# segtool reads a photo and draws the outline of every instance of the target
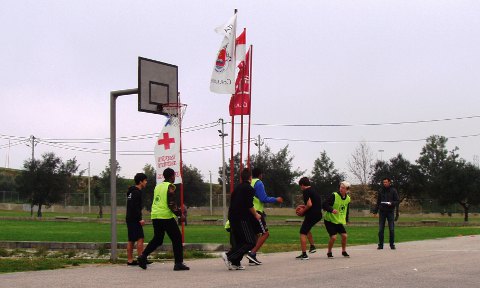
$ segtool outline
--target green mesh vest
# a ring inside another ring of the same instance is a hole
[[[324,219],[335,224],[346,224],[346,216],[348,205],[350,202],[350,196],[346,196],[345,200],[342,199],[340,194],[336,192],[334,192],[335,200],[334,199],[333,209],[337,210],[338,212],[337,214],[329,213],[331,212],[326,212],[325,217]]]

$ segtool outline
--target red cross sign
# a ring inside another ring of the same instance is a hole
[[[175,138],[171,138],[169,137],[169,133],[163,133],[163,139],[159,139],[158,141],[158,145],[164,145],[164,149],[166,150],[170,149],[170,144],[176,143],[175,142]]]

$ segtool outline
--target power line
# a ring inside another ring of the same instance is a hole
[[[361,142],[358,140],[349,140],[351,141],[345,140],[347,141],[339,140],[321,140],[299,139],[277,138],[269,137],[265,137],[262,139],[266,140],[287,141],[291,142],[295,142],[318,143],[356,143]],[[390,140],[362,140],[363,142],[370,143],[395,143],[412,142],[416,142],[425,141],[428,139],[426,138],[423,138],[419,139],[412,139]],[[456,136],[451,136],[445,138],[452,139],[463,138],[476,137],[480,136],[480,133],[476,134]]]
[[[450,118],[437,119],[425,120],[407,121],[395,122],[371,123],[349,124],[279,124],[257,123],[252,123],[252,125],[257,126],[283,127],[347,127],[370,126],[381,126],[394,125],[417,124],[425,123],[440,122],[447,121],[462,120],[480,118],[480,115],[475,115],[471,116],[460,117]]]

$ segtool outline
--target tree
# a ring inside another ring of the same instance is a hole
[[[432,188],[436,191],[435,198],[443,205],[458,203],[464,208],[464,221],[468,222],[469,209],[471,205],[475,205],[480,203],[480,169],[470,163],[461,160],[459,161],[446,161],[438,172],[437,176],[432,183]]]
[[[459,149],[456,147],[449,153],[448,149],[446,148],[446,144],[448,140],[445,136],[433,135],[428,137],[426,141],[426,145],[421,149],[420,157],[416,160],[422,173],[426,178],[427,183],[431,183],[434,178],[438,176],[439,171],[440,171],[447,161],[454,161],[458,158],[458,154],[454,153]]]
[[[144,174],[147,176],[147,185],[144,189],[144,197],[142,197],[143,205],[146,209],[147,211],[151,211],[151,207],[153,202],[153,195],[156,184],[156,173],[155,168],[151,165],[146,163],[143,169]]]
[[[104,201],[102,196],[101,189],[100,185],[101,179],[97,176],[93,176],[92,179],[92,191],[96,201],[99,208],[99,218],[103,218],[103,209]]]
[[[369,146],[364,142],[360,142],[351,155],[351,159],[347,161],[347,166],[349,170],[353,175],[356,180],[358,180],[362,188],[362,195],[359,196],[362,198],[364,198],[368,188],[368,183],[370,183],[372,172],[373,174],[373,154]]]
[[[18,176],[17,181],[19,184],[19,192],[29,199],[31,206],[31,213],[33,216],[33,206],[38,205],[37,217],[42,217],[42,206],[50,207],[51,205],[60,201],[65,192],[78,188],[78,180],[72,179],[79,168],[75,159],[69,160],[65,163],[53,153],[44,153],[41,160],[29,160],[24,162],[24,166],[25,170]]]
[[[251,162],[253,167],[259,167],[263,170],[264,177],[262,181],[265,185],[267,191],[270,195],[281,196],[284,200],[285,205],[292,205],[294,201],[293,201],[292,197],[297,189],[294,180],[306,172],[298,169],[293,170],[292,165],[294,157],[289,154],[288,145],[273,154],[268,146],[263,150],[261,151],[261,155],[253,155]]]
[[[417,201],[423,189],[423,176],[420,171],[418,166],[412,164],[400,153],[395,157],[390,159],[389,162],[381,161],[377,161],[374,167],[374,172],[373,172],[370,185],[372,189],[378,191],[382,186],[382,180],[387,177],[391,179],[393,186],[397,189],[399,196],[399,204],[406,199],[414,200],[415,198]],[[399,216],[399,206],[397,206],[396,213],[396,220]]]
[[[234,186],[240,182],[239,169],[240,171],[240,155],[238,152],[234,157]],[[231,183],[230,175],[231,159],[230,157],[226,163],[226,169],[225,167],[226,175],[226,179],[225,184],[226,182],[226,192],[230,191],[230,181]],[[220,176],[217,181],[222,185],[223,181],[221,177],[223,173],[223,168],[224,167],[220,166],[218,171]]]
[[[339,183],[345,179],[345,174],[341,173],[334,167],[334,163],[327,155],[325,151],[320,153],[320,157],[315,160],[311,178],[312,186],[321,194],[323,199],[334,191],[338,191]]]
[[[110,180],[111,174],[110,165],[107,165],[104,170],[100,173],[99,181],[99,185],[101,193],[105,193],[110,194]],[[126,180],[119,176],[119,171],[120,173],[121,167],[118,161],[116,161],[116,173],[117,171],[116,180],[116,188],[117,194],[121,193],[121,195],[126,195],[126,190],[128,188],[129,184]],[[125,193],[123,193],[122,188],[125,190]],[[117,202],[119,198],[117,196]]]
[[[190,165],[183,164],[183,174],[184,196],[184,204],[188,206],[198,206],[203,205],[207,203],[207,193],[206,186],[203,180],[203,177],[198,169]]]

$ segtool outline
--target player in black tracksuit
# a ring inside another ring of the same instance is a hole
[[[390,178],[385,178],[382,180],[383,186],[379,191],[377,195],[377,201],[373,213],[376,214],[379,212],[379,227],[378,238],[379,240],[377,249],[383,249],[384,239],[384,231],[386,219],[388,221],[389,229],[389,243],[391,249],[396,249],[394,242],[394,212],[395,208],[399,203],[399,199],[398,194],[396,189],[390,186],[391,182]]]
[[[137,251],[138,255],[142,254],[144,247],[143,248],[144,238],[143,226],[145,222],[142,218],[142,194],[141,190],[145,189],[147,182],[147,176],[143,173],[137,173],[134,178],[135,184],[137,185],[129,187],[127,194],[127,198],[126,221],[128,233],[127,254],[128,261],[126,265],[130,265],[134,266],[138,265],[137,261],[133,261],[133,249],[136,241],[137,243]]]

